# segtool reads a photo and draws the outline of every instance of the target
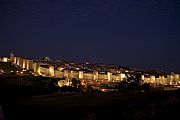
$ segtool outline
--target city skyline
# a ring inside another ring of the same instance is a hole
[[[20,1],[8,0],[10,1],[2,0],[0,3],[0,26],[0,38],[1,44],[0,51],[0,56],[7,55],[11,52],[13,52],[17,55],[32,58],[42,58],[46,56],[50,56],[50,58],[58,59],[62,59],[82,62],[89,61],[93,63],[103,63],[119,65],[142,69],[161,69],[167,71],[180,72],[180,56],[179,41],[180,37],[179,32],[179,19],[180,3],[177,1],[158,0],[146,1],[137,1],[133,0],[123,1],[119,0],[105,1],[102,0],[98,1],[93,0],[89,1],[88,0],[66,1],[40,1],[30,0]]]
[[[51,58],[48,56],[41,58],[26,58],[28,57],[13,55],[15,54],[11,52],[9,56],[8,55],[0,57],[0,61],[5,62],[12,62],[12,59],[14,59],[14,62],[20,64],[20,62],[21,60],[21,65],[18,66],[26,66],[26,64],[30,64],[26,62],[29,61],[36,63],[37,62],[41,63],[42,61],[42,65],[48,65],[52,64],[54,67],[55,65],[57,70],[63,63],[65,68],[67,67],[67,70],[76,70],[74,71],[81,69],[89,72],[90,70],[92,73],[92,68],[90,67],[100,67],[109,68],[104,71],[106,72],[111,71],[110,68],[115,69],[119,72],[119,69],[121,72],[121,70],[125,72],[130,70],[130,71],[134,72],[134,71],[138,72],[143,73],[143,72],[149,74],[157,74],[161,75],[161,74],[165,75],[170,74],[179,74],[180,72],[172,71],[167,71],[163,69],[159,69],[157,68],[155,69],[145,68],[131,67],[117,64],[109,63],[98,62],[86,61],[79,61],[63,59],[57,59]],[[70,67],[71,65],[76,67],[78,68],[74,68],[76,69]],[[17,62],[16,58],[17,60],[18,58],[19,62]],[[85,68],[85,69],[82,67],[83,65]],[[61,70],[63,68],[62,66]]]

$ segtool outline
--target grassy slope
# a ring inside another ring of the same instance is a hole
[[[150,119],[149,115],[151,114],[152,110],[152,106],[150,106],[153,102],[157,107],[155,110],[157,114],[156,115],[157,119],[162,118],[166,118],[176,116],[180,111],[173,111],[174,116],[169,116],[171,112],[168,111],[174,110],[168,107],[167,111],[165,111],[166,105],[164,105],[169,98],[171,96],[175,96],[179,100],[180,94],[179,96],[180,91],[168,91],[166,92],[157,93],[145,94],[124,95],[120,96],[99,96],[95,97],[81,96],[65,96],[67,97],[59,96],[38,96],[25,98],[18,101],[17,106],[13,107],[16,108],[16,113],[14,116],[18,118],[21,116],[23,120],[25,118],[19,114],[21,113],[26,116],[30,113],[31,114],[30,119],[51,119],[49,118],[55,119],[59,119],[59,117],[63,119],[83,119],[84,116],[86,112],[91,111],[92,111],[96,114],[99,119],[114,119],[119,116],[119,119],[135,119],[134,114],[138,113],[140,111],[144,111],[141,113],[146,114],[148,114],[142,119]],[[175,109],[180,105],[178,103]],[[143,115],[140,116],[143,117]]]

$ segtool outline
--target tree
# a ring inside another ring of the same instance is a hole
[[[52,78],[48,78],[49,80],[49,86],[50,90],[55,91],[57,91],[59,87],[57,87],[58,81],[60,79]]]
[[[126,74],[126,79],[125,79],[120,83],[118,84],[118,88],[121,92],[121,90],[126,90],[135,91],[139,90],[139,89],[143,82],[141,79],[141,75],[139,74]]]
[[[74,78],[72,80],[72,86],[76,88],[80,88],[79,87],[81,83],[80,80],[78,80]]]
[[[87,86],[87,92],[88,96],[93,96],[94,94],[94,90],[91,86]]]
[[[141,90],[144,90],[146,92],[150,91],[150,84],[148,83],[144,83],[141,88],[143,89]]]

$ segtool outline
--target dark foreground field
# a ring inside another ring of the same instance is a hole
[[[4,115],[7,120],[32,120],[39,119],[46,120],[44,119],[59,120],[84,120],[95,119],[99,120],[128,119],[135,119],[140,120],[138,119],[148,120],[157,119],[155,120],[164,119],[169,119],[173,120],[175,119],[179,120],[180,112],[180,90],[173,91],[169,91],[150,93],[140,93],[124,95],[104,96],[82,96],[78,95],[74,96],[65,96],[54,94],[45,96],[41,95],[37,96],[32,92],[32,88],[22,87],[13,87],[1,86],[1,104]]]

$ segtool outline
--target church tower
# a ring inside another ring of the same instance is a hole
[[[10,62],[14,62],[14,54],[12,52],[10,55]]]

